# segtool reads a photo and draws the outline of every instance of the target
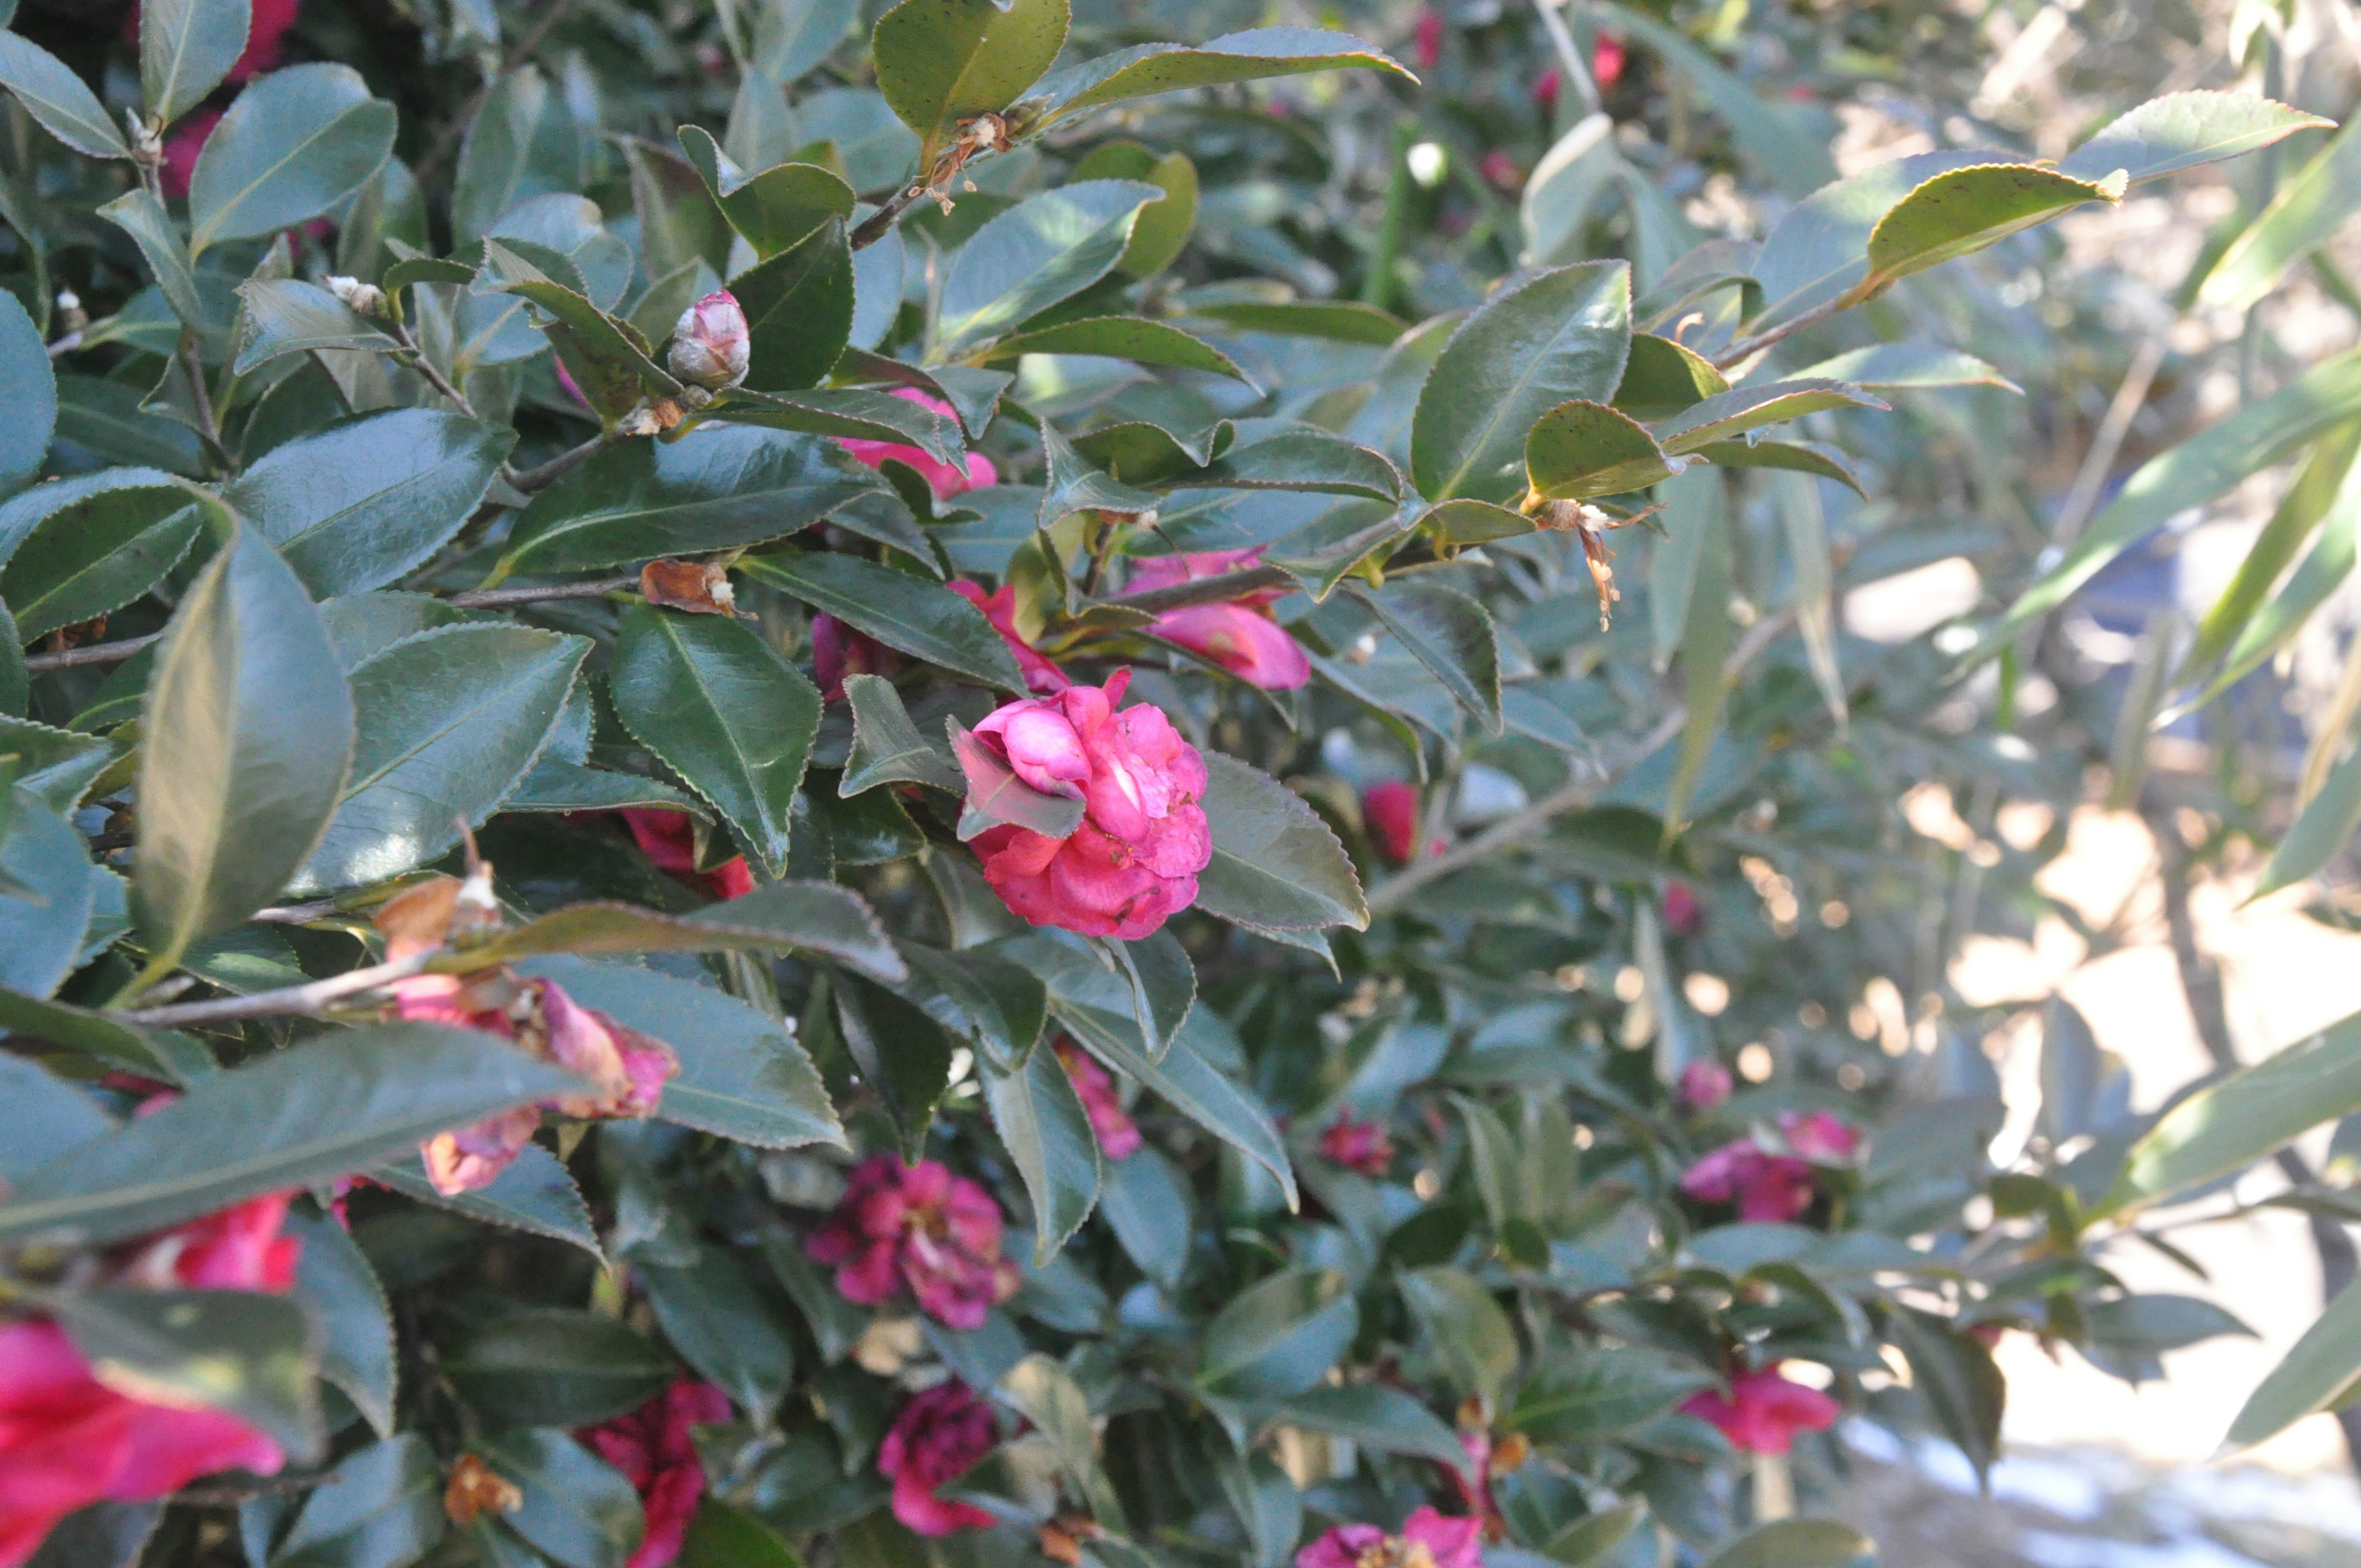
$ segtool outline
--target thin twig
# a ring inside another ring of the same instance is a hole
[[[256,911],[247,917],[250,921],[265,924],[302,925],[334,915],[346,912],[335,899],[323,899],[302,905],[266,907]]]
[[[1763,333],[1735,341],[1710,361],[1717,370],[1727,370],[1799,331],[1830,318],[1858,302],[1846,295],[1839,295],[1808,310],[1789,321]]]
[[[478,417],[466,395],[439,369],[423,351],[406,324],[398,321],[388,323],[391,334],[406,351],[400,357],[402,362],[424,377],[434,389],[452,402],[462,414],[470,419]]]
[[[160,632],[112,642],[95,643],[54,652],[27,656],[23,663],[29,674],[37,674],[71,668],[110,664],[125,662],[159,640]]]
[[[2147,397],[2169,345],[2166,334],[2159,332],[2139,348],[2100,423],[2051,531],[2051,546],[2061,551],[2070,548],[2094,511],[2102,488]]]
[[[423,972],[434,952],[429,951],[291,988],[203,1002],[136,1010],[121,1014],[126,1021],[148,1026],[169,1027],[273,1015],[316,1015],[328,1010],[333,1003]]]
[[[618,437],[613,431],[604,431],[542,465],[513,474],[511,481],[516,489],[529,494],[544,489],[612,444]]]
[[[926,192],[923,185],[914,183],[890,198],[873,214],[854,228],[850,237],[850,248],[857,250],[881,241],[893,228],[899,219]]]
[[[444,601],[456,608],[490,608],[527,603],[601,598],[610,593],[637,589],[641,580],[636,575],[579,583],[470,591],[451,596]]]
[[[48,356],[51,358],[57,358],[81,346],[87,329],[78,329],[65,334],[47,345]]]

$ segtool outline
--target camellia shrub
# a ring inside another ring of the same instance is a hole
[[[0,43],[4,137],[0,568],[0,1568],[751,1567],[1009,1563],[1400,1568],[1852,1563],[1871,1543],[1814,1511],[1846,1409],[1940,1431],[1988,1464],[2004,1397],[1991,1341],[2035,1331],[2125,1367],[2234,1322],[2191,1299],[2128,1296],[2078,1242],[2125,1157],[1994,1173],[1998,1102],[1972,1041],[1892,1055],[1842,1027],[1864,981],[1939,959],[1893,864],[1909,784],[2035,777],[2023,740],[1937,723],[1951,666],[1927,645],[1840,659],[1836,570],[1897,572],[1953,549],[1917,526],[1917,399],[2014,397],[1996,367],[1929,332],[1940,269],[1984,251],[2049,268],[2037,225],[2323,123],[2255,95],[2185,92],[2133,109],[2051,163],[2005,147],[1945,146],[1836,180],[1822,125],[1656,13],[1365,18],[1376,43],[1207,8],[1013,0],[488,5],[148,0],[119,26],[27,5]],[[1713,235],[1683,174],[1745,179],[1762,225]],[[1716,127],[1651,140],[1667,104]]]

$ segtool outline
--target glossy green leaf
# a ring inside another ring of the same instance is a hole
[[[482,624],[437,628],[403,640],[356,665],[348,674],[357,721],[352,766],[330,825],[292,885],[299,892],[369,884],[436,860],[458,842],[463,829],[480,826],[522,778],[551,737],[589,645],[586,640],[515,625]]]
[[[1200,202],[1200,179],[1194,164],[1185,153],[1175,151],[1159,157],[1140,143],[1121,140],[1099,143],[1075,165],[1071,177],[1077,181],[1111,178],[1144,181],[1158,185],[1166,192],[1166,200],[1145,207],[1136,224],[1132,239],[1115,270],[1126,278],[1144,280],[1160,273],[1180,256],[1195,225]]]
[[[892,1122],[906,1162],[918,1159],[950,1085],[954,1047],[950,1037],[930,1015],[890,991],[846,975],[833,986],[836,1023],[845,1051],[869,1086],[877,1092]]]
[[[239,324],[240,345],[234,367],[237,374],[246,375],[280,356],[325,349],[390,353],[399,349],[396,340],[320,286],[295,279],[249,280],[237,287],[243,307]]]
[[[1382,347],[1389,346],[1411,328],[1410,323],[1377,307],[1357,302],[1320,300],[1275,302],[1244,301],[1199,302],[1190,304],[1190,314],[1218,322],[1236,330],[1312,337]]]
[[[664,1391],[675,1376],[672,1361],[651,1342],[612,1317],[591,1311],[548,1308],[516,1309],[473,1325],[445,1347],[439,1365],[464,1400],[489,1425],[577,1428],[597,1423],[630,1410]]]
[[[136,389],[92,377],[66,374],[57,378],[58,409],[55,440],[61,455],[77,447],[104,462],[151,467],[191,477],[203,477],[206,471],[203,449],[195,432],[176,421],[141,410],[141,395]]]
[[[1037,194],[986,222],[950,259],[940,298],[932,358],[957,359],[1015,328],[1027,318],[1105,278],[1126,252],[1142,206],[1164,199],[1162,188],[1138,181],[1105,180],[1078,182]],[[956,4],[989,10],[991,0],[952,0]],[[939,0],[906,0],[904,9],[943,3]]]
[[[1104,1161],[1099,1207],[1126,1253],[1145,1276],[1168,1288],[1179,1284],[1190,1266],[1194,1219],[1191,1190],[1185,1179],[1160,1152],[1145,1146],[1123,1159]]]
[[[0,1090],[15,1111],[5,1126],[0,1126],[0,1181],[9,1182],[109,1132],[118,1124],[94,1095],[24,1057],[0,1054]]]
[[[2281,187],[2267,207],[2232,242],[2206,278],[2199,297],[2202,303],[2231,311],[2244,311],[2258,302],[2274,288],[2286,269],[2334,236],[2361,204],[2361,122],[2349,123]]]
[[[581,174],[583,131],[537,66],[527,64],[499,78],[485,95],[462,140],[452,185],[451,214],[455,239],[463,245],[493,231],[499,222],[532,197],[577,189]]]
[[[828,442],[755,429],[705,426],[674,443],[630,442],[610,447],[540,494],[520,517],[503,559],[503,572],[521,569],[541,572],[589,569],[669,555],[698,554],[758,543],[799,531],[854,497],[877,489],[878,481]]]
[[[726,415],[732,422],[762,425],[840,439],[872,440],[916,446],[939,461],[959,467],[964,459],[964,444],[958,422],[906,400],[868,387],[830,387],[780,392],[741,390],[731,395]],[[889,487],[865,469],[867,489],[882,492]]]
[[[849,797],[883,784],[903,782],[923,784],[952,793],[964,793],[965,779],[940,746],[929,742],[918,729],[892,683],[875,675],[855,673],[845,677],[844,688],[854,722],[853,744],[839,786],[840,795]]]
[[[61,507],[9,547],[0,576],[0,594],[13,612],[18,636],[28,641],[115,610],[147,593],[184,556],[203,525],[195,496],[176,486],[97,491],[87,504]]]
[[[2094,181],[2081,180],[2059,171],[2020,163],[1989,163],[1946,170],[1914,189],[1879,220],[1867,245],[1868,275],[1853,292],[1860,298],[1871,297],[1900,279],[1976,251],[2089,202],[2119,203],[2125,183],[2112,175]]]
[[[2218,91],[2191,91],[2163,94],[2122,115],[2059,161],[2062,173],[2096,181],[2121,169],[2134,184],[2268,147],[2301,130],[2328,127],[2333,122],[2249,93]]]
[[[250,530],[225,546],[183,597],[166,635],[149,691],[137,795],[139,806],[133,907],[150,949],[170,962],[196,940],[226,929],[273,898],[311,852],[336,807],[353,750],[354,705],[318,614],[292,571]]]
[[[1833,1520],[1789,1519],[1761,1525],[1726,1546],[1708,1560],[1706,1568],[1848,1568],[1874,1552],[1874,1542],[1850,1526]]]
[[[1083,1223],[1098,1199],[1102,1178],[1099,1148],[1084,1108],[1055,1051],[1036,1048],[1012,1071],[980,1058],[978,1068],[992,1124],[1026,1188],[1033,1208],[1036,1266],[1047,1264]]]
[[[161,202],[144,187],[136,188],[96,209],[96,214],[115,225],[134,241],[149,268],[158,287],[183,325],[201,332],[204,320],[190,251]]]
[[[946,1027],[967,1036],[992,1062],[1009,1069],[1022,1064],[1033,1052],[1047,1022],[1047,992],[1041,981],[1024,969],[976,950],[945,951],[906,941],[897,947],[908,968],[907,979],[895,989]]]
[[[414,1154],[398,1163],[378,1166],[368,1172],[368,1179],[422,1203],[485,1223],[578,1246],[602,1264],[606,1261],[585,1200],[564,1164],[539,1144],[530,1144],[488,1186],[459,1194],[442,1194],[433,1187],[420,1157]]]
[[[216,243],[278,233],[322,215],[360,190],[390,154],[398,118],[392,104],[372,97],[360,74],[342,65],[307,64],[270,72],[244,88],[205,142],[190,178],[191,253],[198,256]]]
[[[623,1568],[644,1537],[642,1503],[631,1481],[564,1431],[529,1427],[493,1435],[476,1450],[493,1470],[520,1489],[521,1506],[500,1516],[502,1524],[549,1559],[568,1568]]]
[[[319,1373],[348,1398],[380,1437],[390,1434],[394,1425],[397,1369],[393,1323],[385,1292],[367,1258],[346,1231],[332,1217],[300,1204],[290,1211],[281,1228],[300,1242],[294,1293],[312,1311],[321,1328]]]
[[[70,148],[87,156],[104,159],[129,159],[132,151],[107,111],[79,76],[55,56],[16,33],[0,33],[0,86],[5,86],[43,127]]]
[[[1609,1436],[1653,1420],[1714,1381],[1710,1374],[1691,1364],[1643,1348],[1592,1345],[1543,1360],[1518,1390],[1504,1414],[1504,1425],[1543,1442],[1571,1442]]]
[[[224,499],[276,549],[308,591],[320,598],[360,593],[396,582],[432,557],[472,516],[515,442],[513,432],[444,411],[403,409],[371,414],[277,446],[224,488]]]
[[[2236,1415],[2224,1440],[2224,1447],[2245,1447],[2259,1443],[2315,1411],[2342,1407],[2361,1373],[2361,1289],[2349,1286],[2339,1293],[2254,1390]]]
[[[745,851],[775,876],[785,872],[794,797],[801,783],[821,709],[818,691],[755,632],[731,620],[675,614],[642,604],[627,612],[617,641],[610,685],[617,712],[626,728],[725,817]]]
[[[1170,932],[1160,930],[1137,940],[1100,939],[1130,985],[1134,1016],[1144,1046],[1151,1058],[1162,1059],[1197,1002],[1197,976],[1187,951]]]
[[[1527,437],[1525,457],[1529,482],[1535,495],[1551,499],[1576,499],[1640,490],[1683,471],[1686,459],[1668,455],[1651,433],[1630,415],[1606,404],[1575,400],[1555,406],[1537,419]]]
[[[423,1024],[392,1024],[329,1035],[194,1083],[181,1098],[24,1179],[0,1205],[0,1236],[68,1235],[102,1243],[161,1228],[263,1192],[318,1183],[373,1166],[408,1146],[519,1103],[578,1087],[579,1082],[489,1034]]]
[[[1849,351],[1795,372],[1787,382],[1823,380],[1845,383],[1869,391],[1883,391],[1992,385],[2021,395],[2023,390],[1987,363],[1967,353],[1933,343],[1901,342],[1879,344]]]
[[[1742,386],[1704,400],[1653,427],[1667,454],[1689,454],[1763,426],[1828,410],[1847,408],[1888,409],[1883,400],[1843,382],[1784,380],[1767,384]]]
[[[1880,164],[1817,190],[1787,210],[1763,239],[1750,269],[1766,302],[1748,324],[1755,332],[1790,321],[1861,286],[1868,272],[1867,247],[1878,223],[1909,194],[1940,173],[1990,163],[1994,155],[1961,150],[1921,153]]]
[[[1019,332],[999,339],[982,356],[989,363],[1004,362],[1030,353],[1099,356],[1212,373],[1252,383],[1227,356],[1198,338],[1167,323],[1129,316],[1102,316],[1079,319]]]
[[[1202,804],[1213,832],[1213,859],[1200,876],[1199,907],[1251,927],[1299,931],[1339,925],[1363,929],[1368,919],[1367,907],[1349,858],[1328,827],[1301,798],[1260,771],[1219,752],[1205,754],[1209,783]]]
[[[1200,1344],[1198,1382],[1206,1391],[1235,1398],[1281,1398],[1314,1388],[1343,1356],[1358,1330],[1359,1316],[1352,1291],[1342,1275],[1331,1270],[1295,1268],[1274,1274],[1235,1296],[1206,1326]]]
[[[854,307],[853,264],[842,222],[826,215],[815,232],[731,280],[731,290],[748,316],[751,348],[746,387],[758,391],[790,391],[817,386],[835,366],[851,335]]]
[[[650,347],[632,324],[609,315],[568,280],[551,277],[525,248],[528,242],[485,238],[483,272],[472,289],[477,294],[507,292],[529,301],[548,320],[539,324],[590,402],[607,419],[618,418],[643,398],[667,397],[681,390],[679,380],[652,357]]]
[[[1027,689],[1005,641],[969,600],[934,583],[849,555],[826,551],[751,557],[740,563],[748,575],[849,624],[862,632],[920,660],[1020,695]]]
[[[878,19],[872,38],[879,90],[902,121],[923,137],[929,151],[950,144],[960,120],[1012,107],[1057,60],[1070,25],[1066,0],[905,0]]]
[[[741,168],[703,128],[686,125],[677,131],[681,149],[704,181],[730,226],[751,245],[758,260],[765,260],[789,249],[818,231],[829,219],[851,221],[856,200],[852,190],[834,172],[811,163],[782,162],[751,173]]]
[[[1621,262],[1591,262],[1543,271],[1498,294],[1465,320],[1444,349],[1421,390],[1411,434],[1412,476],[1420,493],[1433,502],[1462,496],[1499,501],[1517,488],[1526,432],[1545,410],[1572,399],[1607,402],[1622,378],[1630,341],[1630,271]]]
[[[1613,406],[1638,422],[1668,418],[1703,400],[1729,390],[1729,382],[1708,360],[1675,340],[1646,333],[1633,334],[1630,356],[1613,398]]]
[[[1078,64],[1045,81],[1032,99],[1040,106],[1036,123],[1045,125],[1115,103],[1177,91],[1344,68],[1367,68],[1415,82],[1411,72],[1379,50],[1350,35],[1323,28],[1279,27],[1224,34],[1201,45],[1149,44],[1119,50]]]
[[[1861,478],[1843,452],[1823,444],[1800,440],[1739,440],[1708,443],[1693,455],[1718,466],[1755,467],[1809,474],[1839,482],[1865,498],[1867,491]]]
[[[1287,1398],[1278,1407],[1277,1417],[1290,1425],[1349,1442],[1365,1450],[1413,1456],[1457,1470],[1464,1467],[1468,1460],[1451,1427],[1418,1400],[1400,1389],[1376,1384],[1347,1384],[1308,1388]]]
[[[57,383],[46,348],[33,322],[12,294],[0,304],[0,393],[5,396],[12,412],[6,428],[0,431],[0,498],[16,491],[38,472],[49,445],[59,410]],[[0,41],[14,36],[0,34]]]
[[[575,999],[672,1047],[680,1060],[680,1073],[666,1085],[656,1116],[757,1147],[787,1148],[819,1143],[843,1146],[844,1135],[832,1105],[808,1055],[791,1032],[756,1008],[709,987],[625,965],[589,963],[577,957],[535,959],[530,971],[555,980]]]
[[[787,1332],[785,1304],[758,1288],[753,1273],[730,1252],[701,1245],[694,1248],[691,1261],[681,1266],[645,1258],[634,1260],[665,1337],[699,1376],[725,1390],[733,1403],[758,1420],[770,1416],[787,1395],[795,1372],[794,1343]]]
[[[324,1484],[306,1494],[295,1520],[269,1560],[269,1568],[402,1568],[424,1554],[445,1532],[443,1470],[426,1439],[415,1433],[404,1433],[363,1449],[343,1460]]]
[[[555,910],[447,956],[443,964],[454,972],[543,954],[613,955],[661,951],[679,952],[805,950],[848,965],[886,981],[899,981],[906,970],[867,904],[853,890],[818,882],[789,881],[765,884],[741,897],[705,907],[693,916],[669,916],[618,904],[583,904]]]
[[[1499,650],[1491,617],[1479,601],[1456,590],[1418,580],[1395,580],[1379,593],[1352,587],[1346,590],[1368,608],[1400,644],[1434,675],[1457,704],[1495,734],[1501,729]]]
[[[1400,500],[1404,489],[1401,475],[1386,456],[1316,426],[1275,419],[1246,419],[1235,422],[1235,436],[1202,469],[1174,474],[1159,481],[1188,488],[1289,490],[1348,496],[1389,502]]]
[[[1404,1273],[1399,1286],[1404,1301],[1416,1319],[1436,1364],[1445,1372],[1453,1387],[1465,1394],[1480,1396],[1497,1408],[1519,1365],[1520,1353],[1514,1327],[1493,1296],[1471,1275],[1455,1268],[1433,1267]]]
[[[169,125],[206,97],[225,77],[245,49],[250,25],[249,0],[158,0],[141,7],[138,36],[142,96],[148,113],[159,124]]]

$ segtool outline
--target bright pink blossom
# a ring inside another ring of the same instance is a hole
[[[1810,1166],[1799,1158],[1765,1153],[1750,1138],[1741,1138],[1711,1151],[1693,1165],[1682,1179],[1681,1190],[1689,1197],[1705,1203],[1737,1203],[1741,1220],[1751,1223],[1782,1223],[1795,1219],[1811,1206],[1816,1190]]]
[[[1704,924],[1704,909],[1697,894],[1686,883],[1675,880],[1667,884],[1662,898],[1662,913],[1665,927],[1676,936],[1688,937],[1697,935]]]
[[[667,362],[674,375],[700,387],[715,390],[738,385],[745,378],[751,363],[750,324],[734,295],[724,290],[708,293],[686,308],[676,321]]]
[[[1683,1105],[1693,1113],[1705,1113],[1713,1111],[1728,1100],[1734,1087],[1734,1080],[1729,1069],[1718,1060],[1708,1058],[1691,1062],[1684,1069],[1679,1080],[1679,1097]]]
[[[982,1327],[991,1308],[1015,1292],[1019,1278],[1014,1265],[1001,1255],[1002,1214],[997,1204],[980,1185],[931,1160],[906,1166],[892,1155],[878,1155],[854,1168],[836,1212],[806,1239],[806,1253],[815,1261],[835,1268],[838,1289],[850,1300],[867,1306],[883,1305],[907,1288],[923,1310],[954,1330]]]
[[[1347,1111],[1340,1110],[1333,1123],[1322,1133],[1318,1147],[1323,1157],[1371,1178],[1382,1178],[1389,1171],[1394,1152],[1388,1128],[1378,1120],[1358,1121]]]
[[[1073,686],[1050,698],[1007,703],[976,726],[975,739],[1002,757],[1019,779],[1039,792],[1082,800],[1086,814],[1072,834],[1059,839],[1007,824],[989,828],[973,840],[986,878],[1011,910],[1034,924],[1130,940],[1146,937],[1197,897],[1197,873],[1211,861],[1211,832],[1199,806],[1208,778],[1202,756],[1152,704],[1117,709],[1130,678],[1119,670],[1101,687]]]
[[[1681,1410],[1713,1423],[1734,1446],[1749,1453],[1781,1454],[1788,1453],[1795,1433],[1828,1430],[1841,1413],[1841,1405],[1829,1395],[1789,1380],[1775,1370],[1734,1373],[1728,1395],[1713,1390],[1699,1392],[1682,1404]]]
[[[1603,91],[1612,88],[1620,79],[1627,63],[1628,52],[1621,39],[1614,34],[1601,31],[1597,36],[1594,43],[1591,64],[1592,73],[1597,85]]]
[[[1842,1164],[1858,1153],[1861,1142],[1860,1131],[1828,1112],[1787,1113],[1777,1117],[1780,1130],[1794,1153],[1813,1163],[1824,1165]]]
[[[1563,74],[1557,67],[1552,67],[1543,72],[1536,81],[1532,91],[1533,101],[1546,112],[1554,111],[1563,85]]]
[[[1333,1528],[1297,1553],[1295,1568],[1477,1568],[1481,1552],[1482,1521],[1477,1518],[1443,1516],[1431,1507],[1422,1505],[1408,1517],[1399,1535],[1389,1535],[1378,1526],[1356,1523]]]
[[[577,1434],[582,1442],[629,1479],[642,1498],[646,1530],[625,1568],[666,1568],[677,1559],[705,1489],[706,1475],[693,1440],[693,1426],[728,1421],[731,1412],[728,1398],[719,1387],[684,1378],[675,1381],[667,1391],[629,1413]]]
[[[1182,607],[1161,614],[1145,629],[1151,634],[1195,652],[1239,678],[1265,690],[1293,690],[1310,681],[1310,664],[1301,646],[1269,616],[1266,607],[1286,594],[1282,587],[1246,591],[1228,602]],[[1134,565],[1128,588],[1136,593],[1221,576],[1252,567],[1260,558],[1262,546],[1234,550],[1182,554],[1147,558]]]
[[[892,1509],[898,1521],[917,1535],[940,1538],[963,1529],[987,1528],[994,1522],[991,1514],[972,1505],[939,1497],[936,1489],[958,1477],[992,1451],[998,1442],[998,1428],[991,1409],[964,1382],[952,1378],[917,1394],[903,1405],[878,1449],[877,1467],[893,1484]]]
[[[923,476],[938,499],[946,499],[970,489],[998,484],[996,465],[982,454],[967,454],[961,468],[947,465],[913,445],[867,439],[840,438],[839,444],[858,462],[876,469],[888,458],[905,464]],[[911,387],[894,388],[890,395],[919,405],[947,418],[956,418],[955,411],[947,403]]]
[[[1140,1132],[1122,1106],[1110,1074],[1099,1062],[1063,1038],[1054,1047],[1082,1105],[1103,1155],[1110,1160],[1122,1161],[1137,1150],[1142,1141]]]
[[[1420,828],[1420,800],[1416,787],[1400,781],[1386,781],[1372,785],[1363,792],[1361,802],[1363,820],[1370,839],[1381,856],[1395,866],[1406,865],[1415,857]],[[1439,841],[1429,846],[1429,853],[1440,853],[1443,847]]]
[[[20,1568],[62,1517],[101,1500],[140,1501],[170,1495],[201,1475],[233,1467],[269,1475],[280,1469],[285,1457],[273,1440],[236,1420],[207,1408],[166,1406],[130,1397],[101,1383],[67,1335],[52,1321],[33,1319],[0,1324],[0,1568]],[[291,1285],[301,1244],[279,1234],[291,1194],[262,1196],[162,1234],[140,1247],[109,1283],[153,1288],[214,1288],[282,1292]]]
[[[987,595],[979,584],[964,579],[954,579],[946,586],[972,602],[1009,647],[1030,691],[1046,696],[1065,690],[1073,684],[1055,663],[1038,652],[1019,634],[1016,622],[1016,588],[1008,584]]]
[[[1413,39],[1413,55],[1420,71],[1432,71],[1439,62],[1446,33],[1445,20],[1438,10],[1429,7],[1422,11],[1416,20]]]
[[[700,873],[696,868],[693,822],[686,813],[665,808],[623,808],[619,813],[638,845],[658,870],[705,890],[719,899],[735,898],[752,891],[752,872],[741,855]]]

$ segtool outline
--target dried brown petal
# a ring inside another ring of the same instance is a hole
[[[734,591],[726,568],[717,564],[663,559],[647,563],[641,574],[641,593],[649,603],[690,613],[722,615],[734,614]]]
[[[379,908],[372,923],[385,938],[387,959],[395,962],[445,947],[456,916],[464,883],[459,878],[440,874],[406,890]]]
[[[454,1466],[444,1495],[444,1508],[451,1522],[465,1527],[484,1514],[504,1515],[521,1508],[523,1499],[520,1488],[493,1471],[483,1460],[474,1453],[463,1453]]]
[[[1076,1568],[1082,1561],[1083,1543],[1100,1537],[1104,1532],[1095,1520],[1086,1516],[1070,1513],[1061,1513],[1043,1522],[1038,1528],[1038,1543],[1042,1554],[1053,1561]]]

